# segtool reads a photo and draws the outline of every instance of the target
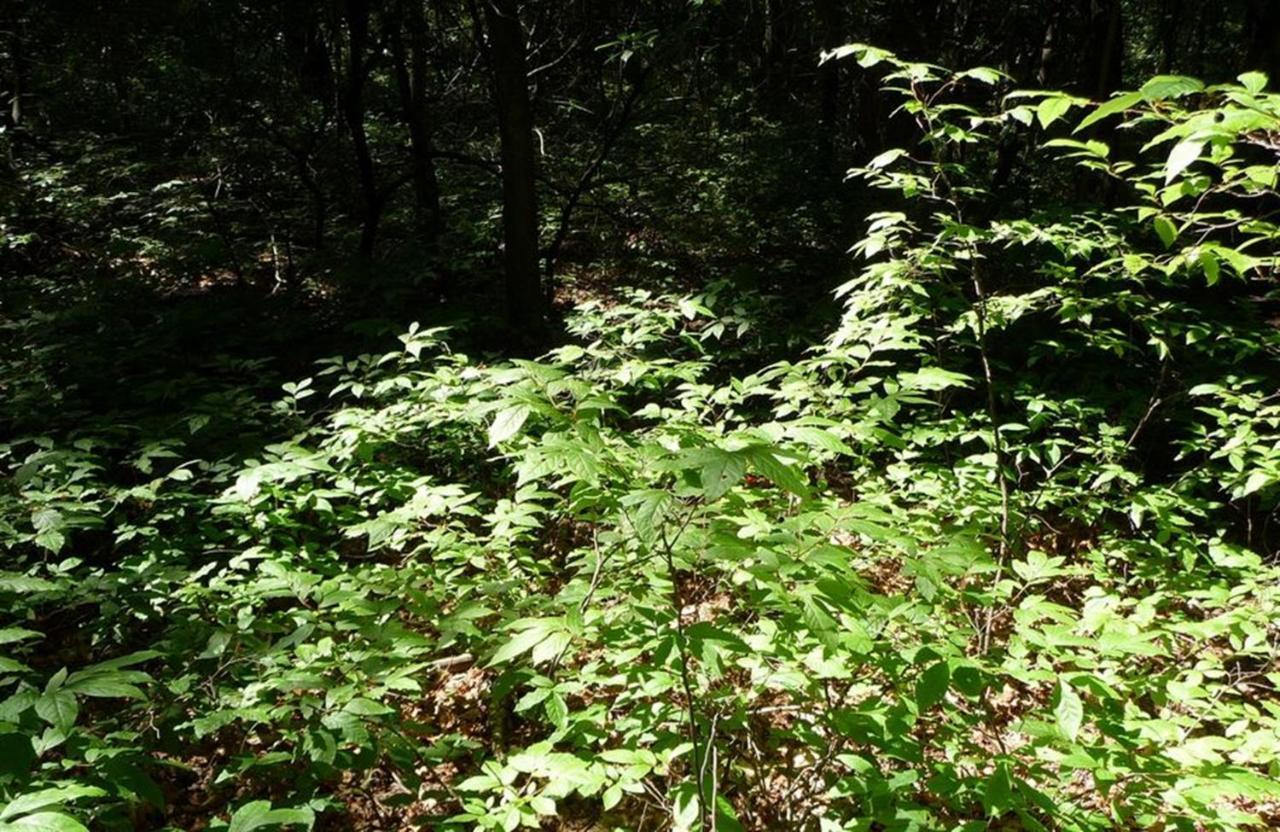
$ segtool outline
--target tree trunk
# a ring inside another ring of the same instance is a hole
[[[820,161],[823,173],[829,173],[835,170],[836,149],[838,145],[838,121],[840,106],[841,78],[840,72],[842,61],[828,60],[820,68],[820,90],[819,117],[821,134]],[[843,17],[841,5],[837,0],[816,0],[816,13],[821,33],[823,51],[830,51],[841,45],[843,38]]]
[[[1249,0],[1246,10],[1244,32],[1247,43],[1246,70],[1260,70],[1267,73],[1271,81],[1270,88],[1274,91],[1280,83],[1280,8],[1274,0]]]
[[[1036,76],[1037,82],[1041,88],[1051,88],[1054,82],[1050,79],[1055,77],[1054,69],[1057,63],[1058,51],[1059,24],[1056,18],[1051,16],[1045,28],[1039,52]]]
[[[5,120],[10,129],[22,127],[27,119],[26,106],[29,93],[29,66],[25,41],[25,24],[24,11],[19,4],[14,4],[10,18],[6,21],[9,32],[10,81],[9,97],[5,114]]]
[[[1121,0],[1086,0],[1085,46],[1081,54],[1084,60],[1080,66],[1079,89],[1085,94],[1102,100],[1122,86],[1123,58],[1124,49],[1122,9]]]
[[[302,7],[292,7],[281,33],[295,71],[299,90],[321,105],[323,114],[316,124],[308,128],[305,142],[290,141],[285,130],[272,130],[273,140],[289,153],[295,164],[300,183],[311,197],[312,219],[312,244],[317,251],[324,248],[329,202],[313,164],[317,146],[322,142],[331,122],[343,117],[333,109],[338,97],[335,91],[335,75],[330,46],[326,40],[324,30],[315,14]]]
[[[358,179],[363,201],[363,211],[359,253],[362,258],[372,258],[383,201],[377,187],[375,170],[365,126],[364,86],[367,74],[366,51],[370,16],[368,0],[347,0],[346,9],[348,40],[347,82],[342,104],[344,116],[351,138],[355,155]]]
[[[398,20],[392,30],[391,43],[395,61],[395,71],[403,115],[409,134],[412,172],[417,220],[421,232],[430,246],[435,243],[442,225],[439,185],[434,160],[434,149],[426,101],[426,23],[421,0],[408,0],[403,20],[409,32],[408,54],[406,54]]]
[[[504,263],[508,322],[522,340],[529,344],[542,342],[545,332],[544,302],[538,265],[538,217],[535,184],[535,159],[531,105],[529,96],[525,42],[516,0],[482,0],[486,19],[500,134],[503,190]]]
[[[1164,0],[1160,7],[1160,17],[1158,27],[1160,46],[1160,56],[1158,66],[1158,73],[1165,74],[1172,72],[1177,62],[1178,32],[1178,25],[1183,15],[1182,0]]]

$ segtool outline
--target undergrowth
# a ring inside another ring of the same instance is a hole
[[[324,828],[879,829],[1251,829],[1280,823],[1280,709],[1276,695],[1276,500],[1280,476],[1273,271],[1274,136],[1280,135],[1280,100],[1253,74],[1220,89],[1169,76],[1099,106],[1052,92],[990,98],[1005,81],[991,69],[953,74],[860,46],[837,51],[876,66],[924,136],[919,145],[883,153],[858,174],[890,192],[856,251],[868,264],[840,293],[845,312],[828,337],[791,360],[761,363],[760,299],[725,281],[691,294],[636,289],[580,304],[567,321],[568,342],[534,360],[484,360],[453,349],[447,329],[412,327],[390,351],[327,359],[271,396],[254,389],[260,365],[228,362],[190,386],[144,391],[139,419],[114,413],[1,444],[0,534],[9,552],[0,583],[5,618],[0,634],[0,830]],[[3,384],[12,410],[31,412],[58,387],[36,370],[47,356],[21,347],[34,318],[10,322]],[[998,163],[1006,144],[1019,144],[1077,194],[1079,209],[1040,212],[1035,193],[999,200],[1018,180]],[[1104,117],[1127,121],[1109,145],[1089,133]],[[1062,129],[1075,109],[1088,110],[1072,134]]]

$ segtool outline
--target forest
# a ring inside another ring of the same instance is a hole
[[[618,832],[1242,832],[1280,828],[1280,1],[1237,0],[0,0],[0,832],[372,832],[383,830]]]

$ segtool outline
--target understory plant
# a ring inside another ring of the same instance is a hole
[[[1277,336],[1266,311],[1274,301],[1276,153],[1280,100],[1255,73],[1218,88],[1168,76],[1098,105],[1060,93],[1013,91],[994,69],[951,72],[855,44],[832,54],[877,69],[916,137],[852,173],[887,193],[855,251],[866,265],[838,294],[845,308],[828,337],[790,361],[757,363],[758,311],[727,282],[693,295],[637,290],[577,307],[567,343],[533,360],[491,360],[451,350],[448,330],[414,327],[388,352],[327,359],[272,401],[206,389],[165,421],[14,438],[1,446],[0,536],[11,554],[0,576],[0,830],[312,828],[370,813],[378,823],[446,829],[520,828],[914,830],[1263,829],[1276,822],[1280,749],[1276,656]]]

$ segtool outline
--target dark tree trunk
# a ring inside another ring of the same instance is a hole
[[[9,99],[6,103],[5,122],[11,129],[22,127],[29,116],[26,110],[30,93],[29,86],[29,65],[25,40],[25,21],[21,4],[13,4],[11,14],[6,22],[9,36]]]
[[[819,118],[821,134],[820,161],[824,173],[835,170],[836,149],[838,145],[838,118],[840,110],[841,76],[841,60],[828,60],[820,68],[819,101]],[[823,51],[829,51],[841,45],[844,38],[842,8],[838,0],[816,0],[816,14],[821,33]]]
[[[318,251],[324,249],[328,210],[328,201],[324,189],[315,174],[311,161],[312,156],[311,148],[294,153],[294,159],[300,181],[311,197],[312,219],[312,240],[314,248]]]
[[[331,63],[330,48],[317,18],[305,8],[291,7],[287,22],[280,31],[290,55],[290,62],[296,69],[299,90],[322,105],[323,114],[316,124],[308,128],[306,142],[291,142],[285,131],[272,130],[273,141],[286,150],[294,161],[300,184],[311,197],[312,219],[312,244],[317,251],[324,247],[329,205],[327,196],[314,165],[317,145],[321,143],[331,124],[339,117],[334,113],[335,93],[334,67]]]
[[[421,0],[406,0],[403,19],[409,35],[407,56],[398,20],[392,30],[392,49],[394,54],[396,79],[403,115],[410,137],[410,150],[417,222],[427,243],[432,246],[438,237],[442,223],[439,186],[434,160],[434,148],[426,100],[427,67],[426,62],[426,23]]]
[[[779,28],[779,13],[776,0],[759,0],[760,37],[758,59],[758,72],[766,106],[773,104],[780,93],[779,58],[782,49]]]
[[[1083,93],[1099,99],[1105,98],[1123,85],[1123,57],[1124,49],[1122,7],[1121,0],[1086,0],[1085,48],[1081,51],[1082,59],[1079,87]]]
[[[299,89],[306,95],[323,105],[326,113],[331,113],[336,98],[334,72],[329,45],[314,6],[301,3],[291,3],[283,8],[283,22],[280,33],[297,75]]]
[[[1042,87],[1052,87],[1053,68],[1057,62],[1057,39],[1059,35],[1057,19],[1051,17],[1044,26],[1044,36],[1041,41],[1036,68],[1036,82]]]
[[[1280,5],[1274,0],[1248,0],[1244,30],[1247,46],[1246,61],[1248,70],[1260,70],[1267,73],[1271,81],[1270,88],[1275,90],[1280,83]]]
[[[544,305],[538,262],[538,217],[535,183],[535,159],[532,114],[529,94],[525,40],[516,0],[482,0],[486,19],[500,134],[503,190],[504,263],[508,322],[520,339],[531,345],[543,341],[545,324]]]
[[[350,134],[355,155],[357,174],[363,202],[363,211],[359,253],[362,258],[369,258],[373,255],[377,231],[382,211],[382,198],[377,186],[375,169],[369,145],[365,122],[364,90],[367,74],[366,54],[370,13],[368,0],[347,0],[346,9],[348,44],[347,79],[342,103],[344,116]]]
[[[1177,62],[1178,32],[1178,26],[1183,14],[1183,0],[1163,0],[1160,7],[1159,14],[1158,30],[1160,43],[1160,56],[1158,64],[1158,73],[1165,74],[1172,72]]]

